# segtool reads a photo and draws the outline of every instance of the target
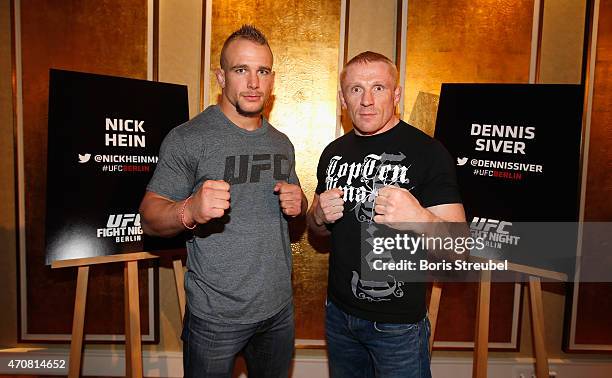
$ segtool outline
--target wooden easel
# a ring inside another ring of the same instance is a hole
[[[174,274],[177,293],[180,314],[181,324],[183,324],[184,320],[185,309],[186,303],[184,285],[184,273],[183,268],[182,261],[180,257],[173,257],[172,262]]]
[[[57,261],[52,263],[52,268],[78,267],[77,286],[76,290],[69,364],[69,372],[68,377],[75,378],[80,376],[83,343],[84,325],[89,269],[90,265],[124,262],[125,327],[126,347],[126,377],[142,377],[142,360],[138,277],[138,260],[146,260],[159,258],[157,256],[147,252],[135,252],[124,254]]]
[[[558,281],[567,281],[567,274],[512,263],[508,263],[508,270],[517,273],[529,276],[528,283],[532,332],[532,340],[535,356],[536,378],[549,378],[549,368],[545,343],[545,333],[541,282],[541,278],[545,278]],[[491,271],[482,271],[479,284],[476,325],[475,329],[475,340],[472,378],[487,378],[489,317],[490,309]],[[430,355],[432,350],[442,289],[442,284],[434,283],[430,298],[429,313],[430,321],[432,325],[429,345]],[[489,260],[472,256],[470,259],[475,262],[485,262]]]
[[[436,331],[437,321],[442,290],[442,284],[438,282],[434,282],[431,289],[429,306],[428,309],[428,315],[430,322],[431,327],[430,331],[429,344],[429,354],[431,358],[435,332]]]

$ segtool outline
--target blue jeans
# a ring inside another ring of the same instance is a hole
[[[266,377],[275,378],[288,376],[294,349],[294,335],[293,302],[275,315],[263,321],[251,324],[231,324],[215,323],[201,319],[186,310],[182,335],[183,345],[183,364],[185,377],[231,377],[236,356],[239,352],[243,352],[247,365],[249,377]]]
[[[344,312],[328,300],[326,307],[326,332],[330,373],[330,378],[352,378],[369,377],[392,378],[398,377],[423,378],[431,378],[428,342],[430,332],[430,326],[427,316],[417,323],[405,323],[401,324],[374,322],[355,317]]]

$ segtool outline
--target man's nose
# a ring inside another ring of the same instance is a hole
[[[361,98],[361,105],[364,106],[369,106],[373,104],[374,102],[372,94],[370,91],[366,90]]]
[[[257,89],[259,86],[259,78],[257,74],[258,73],[250,73],[248,77],[247,87],[250,89]]]

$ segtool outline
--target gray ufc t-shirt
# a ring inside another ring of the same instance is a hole
[[[187,244],[187,269],[185,284],[189,310],[200,318],[227,323],[253,323],[269,318],[285,307],[291,300],[291,253],[287,222],[280,209],[278,196],[273,190],[276,183],[281,180],[300,185],[295,170],[294,149],[289,139],[263,119],[261,128],[254,131],[247,131],[236,126],[223,114],[218,106],[210,106],[195,118],[171,130],[162,143],[159,162],[147,190],[177,202],[196,192],[205,180],[224,180],[230,184],[230,208],[223,217],[199,226]]]

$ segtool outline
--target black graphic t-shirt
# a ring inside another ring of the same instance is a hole
[[[341,188],[344,193],[344,216],[329,227],[332,234],[332,252],[330,257],[328,281],[328,298],[344,311],[355,316],[372,321],[399,323],[413,323],[422,319],[426,313],[425,298],[426,284],[421,282],[403,282],[390,275],[387,282],[366,281],[360,278],[361,262],[361,227],[363,223],[374,224],[373,204],[378,190],[385,186],[398,186],[409,190],[424,208],[438,205],[461,202],[456,180],[454,162],[442,144],[401,120],[397,125],[387,132],[371,136],[360,136],[351,131],[328,145],[321,155],[317,171],[318,183],[316,193],[320,194],[332,188]]]

